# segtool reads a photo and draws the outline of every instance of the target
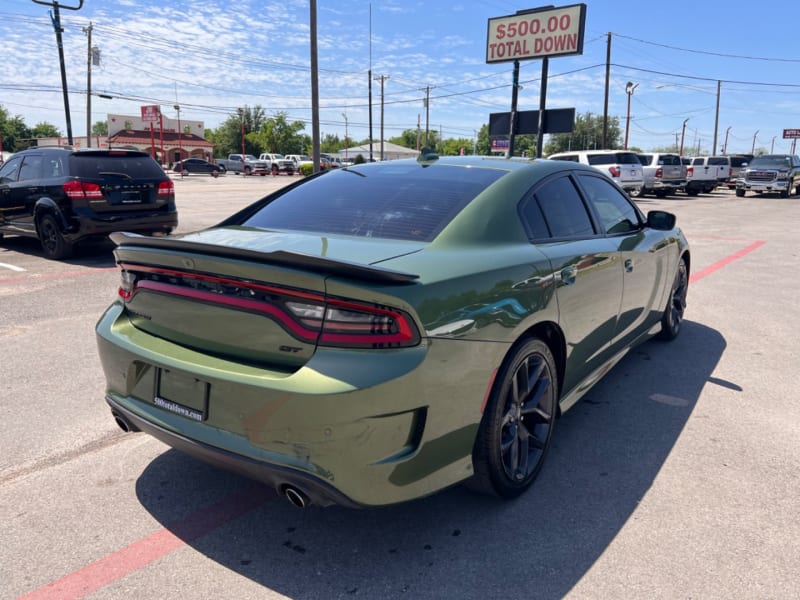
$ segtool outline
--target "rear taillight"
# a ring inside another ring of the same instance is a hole
[[[98,184],[89,182],[83,182],[75,180],[71,180],[64,183],[62,187],[67,197],[71,199],[82,199],[103,198],[102,190]]]
[[[159,183],[157,193],[158,196],[169,196],[174,195],[174,184],[171,179],[167,181],[163,181]]]
[[[134,265],[121,265],[121,281],[118,294],[126,302],[130,301],[139,290],[146,290],[263,314],[281,324],[288,333],[305,342],[328,346],[360,348],[389,348],[414,346],[420,343],[419,332],[409,315],[398,309],[339,298],[326,298],[318,294],[247,281]]]
[[[687,167],[687,177],[692,177],[693,175],[693,167]]]
[[[611,176],[611,177],[615,178],[619,178],[621,173],[621,169],[617,166],[613,166],[608,169]]]
[[[658,168],[656,171],[655,176],[657,178],[663,178],[663,170],[662,168]]]
[[[286,305],[292,317],[298,320],[303,327],[318,332],[320,345],[355,347],[367,347],[386,346],[393,347],[415,345],[420,341],[416,329],[410,319],[402,311],[337,299],[331,299],[327,303],[321,302],[317,303],[288,301]]]

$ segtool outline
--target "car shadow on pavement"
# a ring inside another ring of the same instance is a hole
[[[90,267],[103,268],[112,267],[116,265],[112,250],[117,246],[109,238],[85,240],[75,246],[71,257],[57,261],[64,264],[71,264]],[[1,248],[6,250],[35,256],[46,260],[43,253],[41,245],[38,239],[20,236],[8,236],[3,238]]]
[[[535,485],[516,501],[502,501],[472,493],[459,486],[417,501],[380,509],[350,510],[338,507],[298,509],[260,484],[217,470],[170,449],[151,462],[137,480],[137,495],[143,507],[164,526],[205,557],[273,591],[295,599],[363,597],[398,598],[482,598],[513,597],[560,598],[567,594],[606,550],[646,496],[687,423],[727,344],[720,333],[699,323],[686,321],[680,337],[672,343],[650,341],[633,350],[557,423],[551,453]],[[220,503],[238,493],[259,498],[256,502],[215,527],[207,526]],[[209,582],[208,597],[226,593],[226,582]]]

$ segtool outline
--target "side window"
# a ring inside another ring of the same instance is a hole
[[[590,216],[572,180],[567,176],[563,176],[547,182],[534,193],[534,199],[540,210],[552,238],[587,237],[595,235],[595,233]]]
[[[640,224],[638,213],[629,200],[611,183],[602,178],[579,173],[578,177],[590,203],[594,208],[600,220],[602,229],[606,234],[613,235],[626,233],[639,230]]]
[[[14,157],[5,162],[5,163],[0,170],[0,182],[6,183],[16,181],[18,177],[19,171],[22,161],[22,157]]]
[[[31,155],[25,157],[19,172],[19,181],[23,181],[41,178],[42,159],[41,155]]]

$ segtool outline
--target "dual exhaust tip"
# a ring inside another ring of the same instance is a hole
[[[309,496],[302,490],[292,485],[286,484],[279,488],[282,495],[294,506],[298,508],[306,508],[311,504]],[[112,411],[112,415],[116,423],[121,430],[125,432],[137,432],[141,430],[123,415],[117,411]]]

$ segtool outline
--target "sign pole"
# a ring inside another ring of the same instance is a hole
[[[512,157],[514,153],[514,146],[516,126],[516,117],[518,101],[519,77],[519,71],[520,65],[519,60],[515,60],[513,70],[512,96],[510,116],[509,137],[509,143],[507,151],[506,158]]]
[[[549,60],[546,55],[542,60],[542,70],[540,90],[540,104],[538,118],[538,125],[536,149],[536,158],[542,158],[542,150],[545,127],[545,111],[547,88],[547,84],[549,64]]]

